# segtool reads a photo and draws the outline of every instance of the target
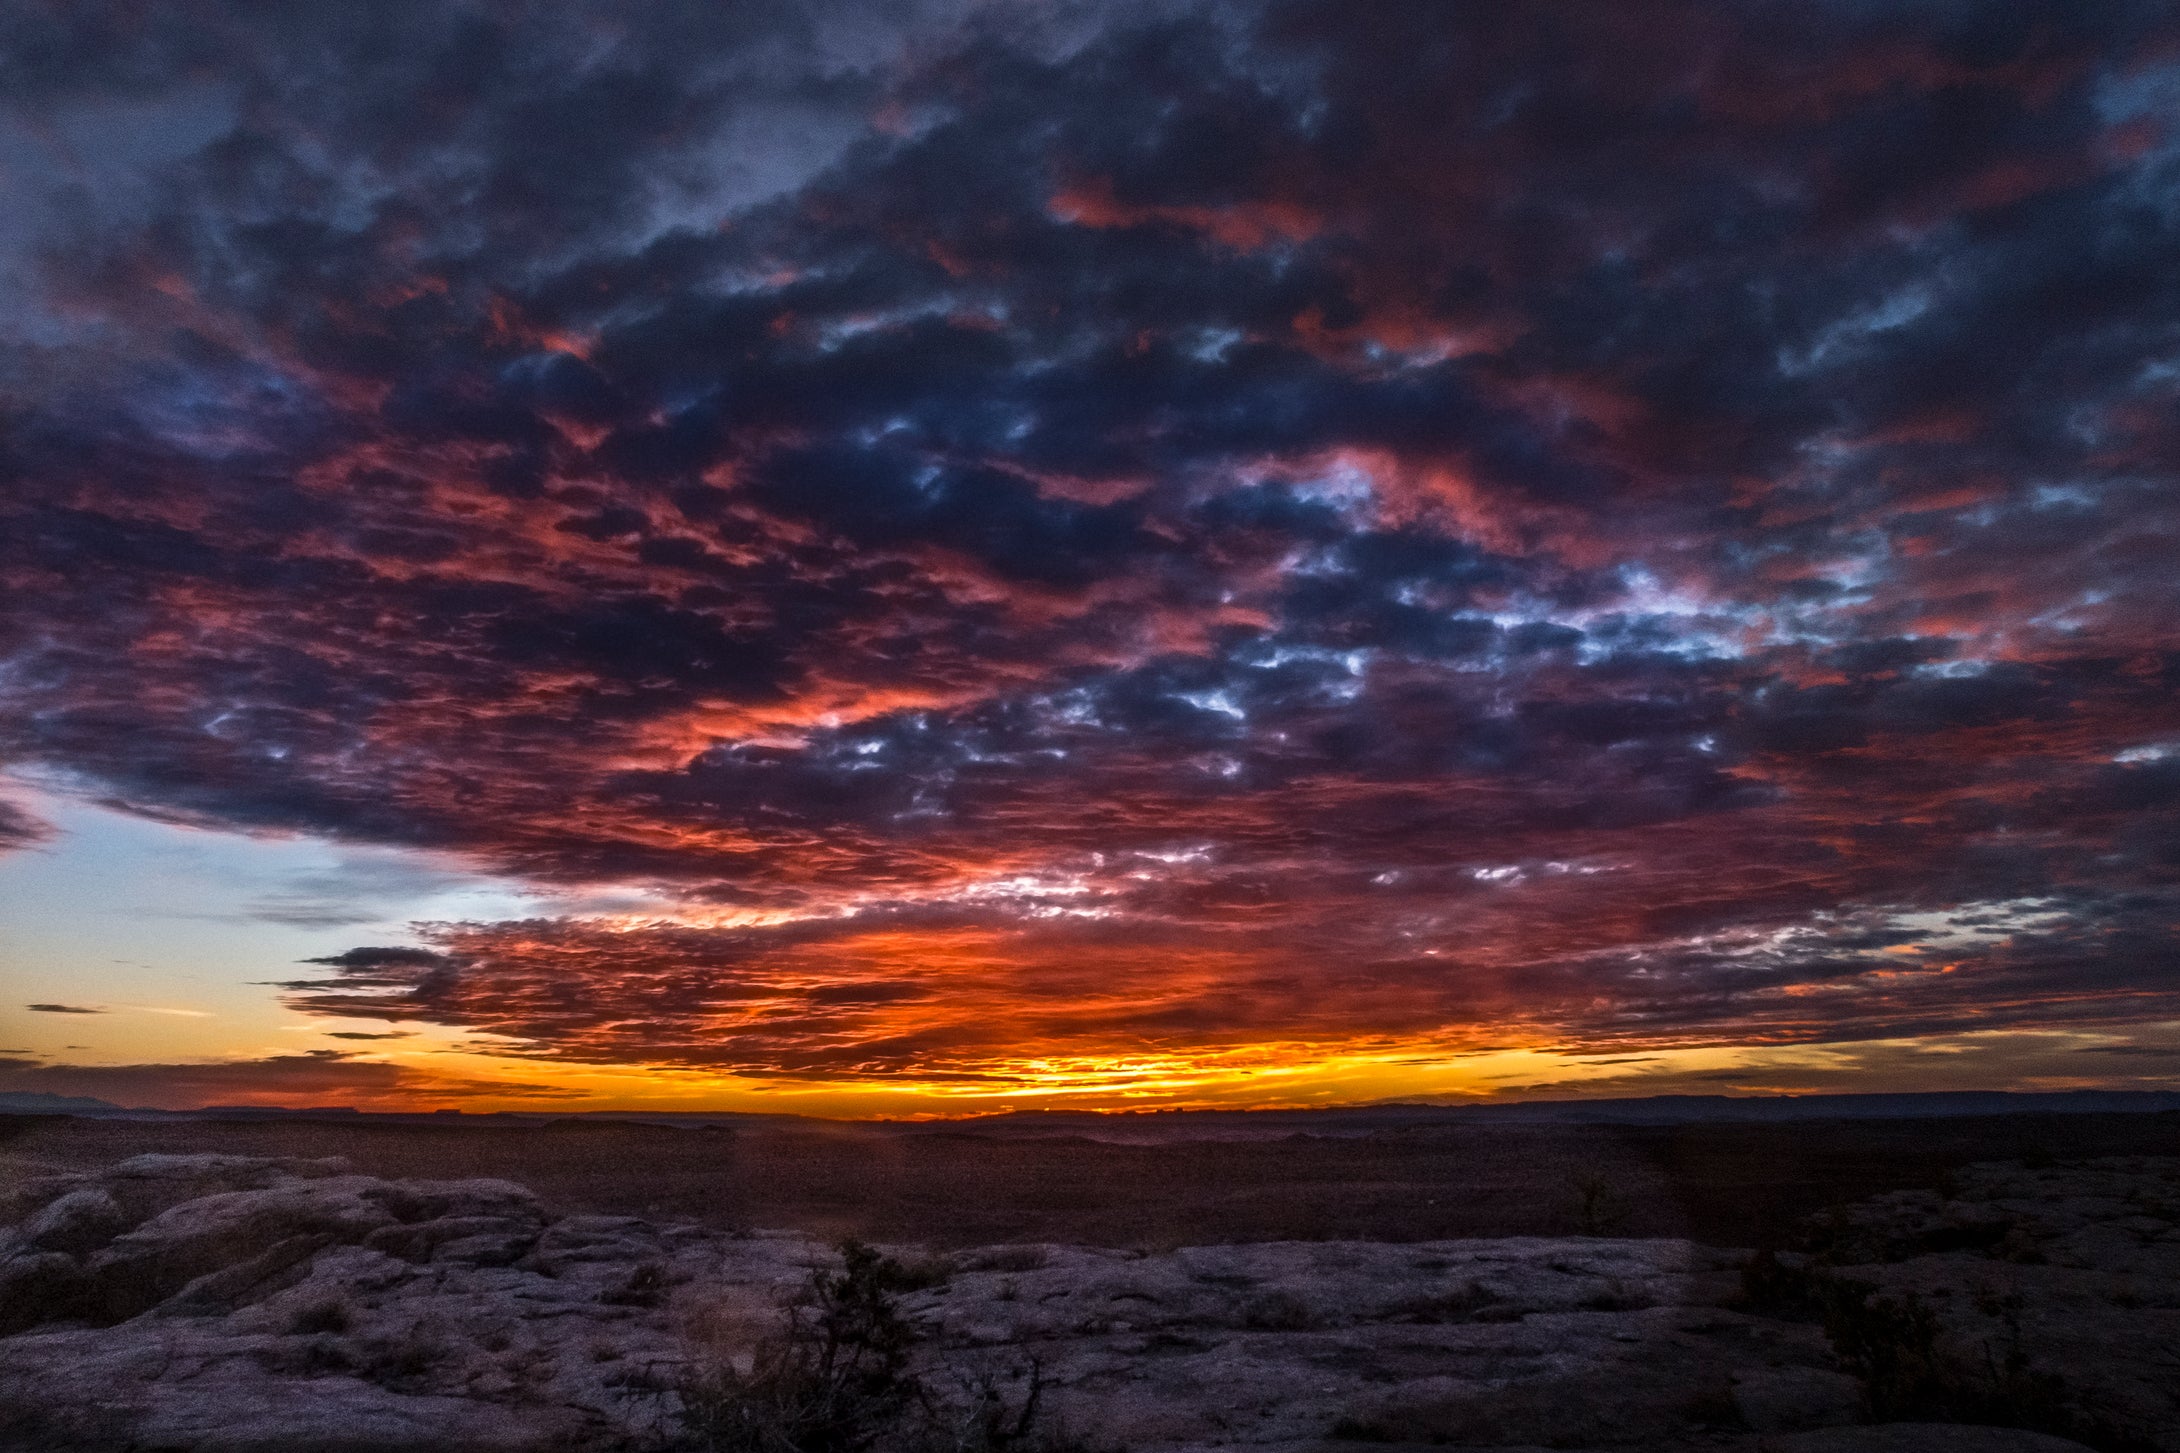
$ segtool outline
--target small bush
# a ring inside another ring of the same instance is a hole
[[[1936,1350],[1937,1320],[1932,1310],[1913,1294],[1885,1295],[1867,1284],[1837,1277],[1824,1277],[1815,1284],[1826,1333],[1845,1368],[1862,1382],[1872,1415],[1880,1421],[1902,1421],[1937,1412],[1944,1399],[1944,1383]]]
[[[126,1415],[114,1408],[57,1406],[53,1401],[28,1395],[0,1396],[0,1444],[14,1453],[78,1453],[84,1449],[119,1449],[131,1446]]]
[[[1001,1375],[989,1367],[954,1375],[954,1393],[937,1397],[908,1367],[916,1334],[900,1311],[900,1297],[933,1285],[931,1267],[904,1265],[857,1241],[841,1243],[839,1267],[814,1269],[804,1290],[785,1307],[785,1324],[737,1357],[722,1345],[713,1360],[666,1380],[677,1424],[667,1446],[690,1453],[856,1453],[881,1447],[891,1453],[1085,1453],[1083,1444],[1049,1426],[1043,1414],[1044,1372],[1035,1361]]]
[[[1252,1329],[1280,1331],[1306,1330],[1316,1325],[1317,1319],[1308,1304],[1292,1294],[1281,1290],[1274,1290],[1252,1298],[1242,1309],[1242,1323]]]
[[[1587,1236],[1608,1236],[1623,1228],[1629,1217],[1628,1208],[1623,1198],[1609,1180],[1595,1172],[1575,1176],[1570,1183],[1574,1198],[1574,1218],[1580,1234]]]
[[[647,1261],[634,1266],[620,1284],[600,1293],[598,1299],[602,1304],[638,1307],[652,1307],[659,1304],[668,1285],[666,1270],[656,1263]]]
[[[103,1325],[96,1313],[101,1309],[93,1288],[70,1258],[57,1252],[16,1257],[0,1290],[0,1336],[7,1336],[52,1322],[89,1321]]]
[[[297,1335],[336,1334],[348,1332],[353,1324],[353,1313],[346,1301],[337,1295],[328,1294],[304,1305],[295,1312],[289,1323],[289,1332]]]
[[[926,1404],[922,1426],[910,1439],[914,1453],[1033,1453],[1054,1453],[1068,1441],[1056,1438],[1039,1423],[1044,1383],[1042,1364],[1032,1361],[1026,1367],[1013,1369],[1008,1379],[1021,1386],[1020,1396],[1011,1395],[999,1375],[988,1369],[959,1379],[960,1395],[949,1409]]]
[[[946,1285],[951,1280],[956,1268],[952,1259],[944,1256],[923,1256],[908,1262],[893,1260],[893,1285],[896,1292],[902,1294],[932,1289]]]
[[[1471,1280],[1452,1289],[1410,1297],[1388,1307],[1386,1314],[1389,1319],[1424,1324],[1460,1323],[1471,1320],[1477,1312],[1492,1304],[1494,1298],[1475,1281]]]
[[[1777,1316],[1797,1316],[1815,1313],[1817,1306],[1810,1261],[1807,1256],[1789,1253],[1784,1255],[1766,1246],[1754,1252],[1740,1269],[1741,1305],[1754,1313]]]
[[[1629,1286],[1619,1277],[1606,1278],[1604,1285],[1584,1299],[1582,1306],[1589,1310],[1602,1311],[1620,1311],[1639,1310],[1655,1305],[1645,1292]]]
[[[450,1351],[443,1339],[419,1322],[402,1334],[368,1340],[359,1347],[355,1365],[359,1377],[392,1391],[411,1392],[421,1388],[433,1370],[448,1359]]]
[[[1348,1442],[1385,1443],[1398,1441],[1398,1434],[1379,1421],[1344,1414],[1332,1424],[1327,1435],[1331,1440]]]
[[[1915,1295],[1886,1293],[1848,1278],[1829,1274],[1812,1278],[1827,1334],[1845,1366],[1862,1381],[1871,1414],[1877,1421],[1950,1422],[2026,1429],[2072,1439],[2104,1453],[2153,1453],[2156,1442],[2077,1404],[2063,1378],[2032,1365],[2023,1334],[2018,1297],[1994,1294],[1977,1297],[1983,1311],[2001,1318],[2000,1338],[1982,1345],[1980,1362],[1947,1353],[1939,1345],[1937,1315]]]
[[[1716,1431],[1747,1431],[1748,1425],[1734,1397],[1730,1378],[1722,1378],[1717,1381],[1706,1383],[1689,1395],[1677,1411],[1682,1419],[1699,1427]]]
[[[860,1242],[843,1243],[839,1270],[814,1270],[804,1295],[788,1307],[786,1328],[757,1347],[746,1371],[726,1359],[686,1372],[674,1384],[684,1447],[708,1453],[856,1453],[868,1447],[920,1398],[921,1387],[905,1368],[914,1334],[898,1311],[897,1300],[918,1279],[907,1269]]]

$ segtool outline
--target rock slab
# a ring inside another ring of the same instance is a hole
[[[632,1218],[557,1214],[505,1180],[392,1181],[354,1174],[340,1162],[144,1155],[100,1172],[16,1188],[0,1213],[0,1446],[279,1452],[630,1449],[661,1446],[675,1429],[673,1382],[682,1370],[745,1360],[830,1249],[796,1233],[741,1235]],[[1040,1372],[1050,1413],[1094,1447],[1165,1453],[1202,1449],[1359,1449],[1362,1443],[1481,1447],[1742,1449],[1750,1453],[2054,1453],[2081,1446],[2032,1431],[1924,1425],[1864,1426],[1866,1393],[1816,1320],[1767,1313],[1744,1293],[1744,1253],[1670,1240],[1516,1238],[1407,1244],[1298,1242],[1184,1248],[1160,1254],[1071,1246],[1005,1246],[958,1254],[902,1307],[918,1331],[919,1371],[939,1395]],[[2051,1170],[1981,1167],[1950,1197],[1880,1197],[1819,1228],[1802,1263],[1934,1309],[1934,1335],[1961,1355],[2013,1334],[2054,1360],[2096,1359],[2070,1395],[2175,1453],[2172,1352],[2180,1341],[2174,1164],[2102,1163]]]

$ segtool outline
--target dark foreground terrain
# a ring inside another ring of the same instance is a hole
[[[1044,1136],[758,1127],[729,1133],[598,1124],[529,1126],[14,1120],[0,1152],[0,1449],[176,1453],[1343,1453],[1392,1447],[1698,1453],[2180,1453],[2180,1169],[2171,1117],[2132,1115],[1742,1127],[1415,1127],[1354,1137],[1118,1145]]]
[[[798,1124],[695,1130],[575,1118],[533,1125],[388,1121],[156,1121],[0,1116],[0,1176],[97,1167],[143,1152],[344,1158],[360,1172],[390,1178],[498,1177],[519,1181],[561,1210],[686,1220],[717,1229],[764,1228],[955,1247],[1024,1240],[1144,1248],[1241,1241],[1340,1239],[1388,1241],[1607,1232],[1750,1248],[1780,1243],[1805,1216],[1892,1189],[1937,1189],[1972,1162],[2117,1155],[2180,1155],[2180,1113],[2020,1115],[1757,1124],[1547,1125],[1422,1124],[1361,1135],[1194,1140],[1182,1124],[1163,1142],[1131,1143],[991,1131]]]

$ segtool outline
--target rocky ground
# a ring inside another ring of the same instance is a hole
[[[1044,1386],[1041,1427],[1091,1449],[1315,1448],[1406,1443],[1482,1447],[1760,1449],[1783,1453],[2054,1453],[2071,1447],[2180,1452],[2180,1161],[2137,1158],[1971,1168],[1943,1195],[1906,1192],[1861,1203],[1810,1226],[1800,1250],[1759,1257],[1673,1239],[1517,1238],[1409,1243],[1284,1242],[1138,1251],[1014,1244],[937,1256],[890,1247],[923,1285],[902,1295],[918,1374],[936,1399],[1021,1398],[1033,1364]],[[743,1368],[832,1249],[800,1234],[740,1234],[626,1217],[557,1214],[507,1180],[398,1181],[354,1174],[340,1161],[146,1154],[94,1173],[51,1174],[10,1189],[0,1214],[0,1446],[230,1450],[566,1450],[691,1447],[673,1387],[693,1370]]]

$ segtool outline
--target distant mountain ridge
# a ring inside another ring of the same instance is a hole
[[[102,1099],[37,1092],[0,1092],[0,1113],[84,1114],[89,1115],[128,1113],[123,1107]]]
[[[958,1121],[926,1122],[926,1129],[1009,1135],[1081,1135],[1097,1139],[1246,1138],[1289,1134],[1356,1135],[1440,1125],[1586,1125],[1767,1124],[1836,1119],[1874,1120],[2036,1114],[2180,1112],[2180,1092],[2083,1090],[2058,1092],[1939,1092],[1752,1096],[1664,1095],[1638,1098],[1537,1100],[1473,1104],[1391,1104],[1299,1110],[1222,1110],[1118,1112],[1022,1111]]]
[[[1107,1112],[1027,1110],[950,1120],[841,1122],[793,1114],[755,1112],[515,1111],[464,1113],[456,1111],[368,1112],[349,1107],[216,1106],[184,1111],[130,1108],[92,1097],[0,1091],[0,1114],[55,1114],[102,1118],[175,1119],[332,1119],[445,1125],[634,1123],[686,1127],[782,1126],[860,1128],[906,1134],[979,1134],[1011,1137],[1066,1136],[1114,1140],[1225,1139],[1294,1135],[1352,1136],[1438,1125],[1763,1124],[1826,1119],[1892,1119],[2031,1114],[2180,1112],[2180,1091],[2078,1090],[2054,1092],[1971,1091],[1757,1096],[1693,1095],[1440,1104],[1418,1103],[1270,1110],[1181,1109]]]

